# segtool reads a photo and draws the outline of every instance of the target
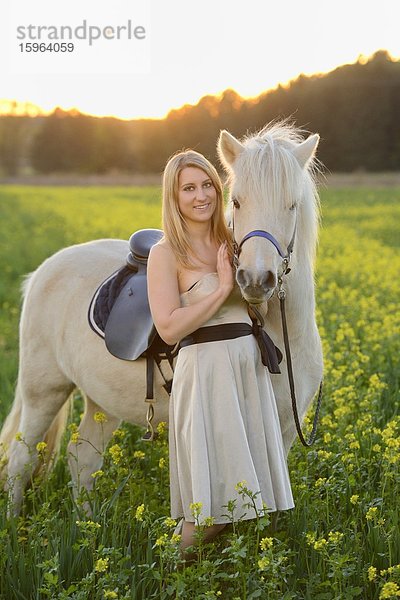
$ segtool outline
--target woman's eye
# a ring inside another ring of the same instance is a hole
[[[205,188],[209,188],[212,187],[212,182],[206,182],[204,185]]]
[[[184,191],[193,191],[194,187],[193,189],[193,186],[188,186],[184,188]]]

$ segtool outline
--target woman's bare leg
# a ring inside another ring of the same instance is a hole
[[[194,522],[183,521],[181,544],[180,546],[183,558],[188,561],[192,560],[194,557],[194,553],[187,553],[186,550],[189,546],[195,546],[197,542],[196,537],[196,526]],[[216,535],[224,529],[225,524],[219,524],[204,528],[203,538],[205,542],[210,541],[216,537]]]

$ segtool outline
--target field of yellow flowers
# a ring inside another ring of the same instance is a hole
[[[400,598],[399,458],[400,454],[399,379],[399,254],[400,188],[322,190],[322,224],[316,274],[319,328],[323,339],[325,359],[325,392],[317,442],[309,451],[296,442],[288,460],[296,508],[281,514],[275,524],[264,514],[256,520],[233,524],[213,545],[201,542],[202,527],[199,523],[199,551],[196,561],[189,568],[181,569],[174,520],[169,519],[167,429],[161,424],[157,440],[151,444],[142,443],[140,429],[127,424],[118,429],[104,454],[104,466],[96,475],[95,491],[89,497],[93,513],[89,519],[81,509],[86,497],[73,501],[64,452],[50,475],[34,481],[27,492],[22,516],[7,519],[5,492],[0,493],[0,598],[30,600],[48,598],[60,600],[146,599],[157,598],[251,600],[255,598],[277,600],[378,600]],[[135,229],[160,226],[160,191],[156,188],[36,188],[4,186],[0,190],[0,424],[10,408],[16,378],[20,278],[61,247],[99,237],[128,237]],[[83,402],[76,392],[67,436],[79,443],[76,429]],[[252,500],[244,482],[237,482],[242,494]],[[47,460],[45,443],[38,447],[43,461]],[[98,427],[103,427],[103,414],[94,416]],[[193,514],[198,516],[199,506],[193,504]]]

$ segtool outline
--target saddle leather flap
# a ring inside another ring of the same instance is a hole
[[[136,360],[148,349],[157,334],[154,326],[148,302],[146,273],[139,272],[127,282],[121,291],[112,308],[105,329],[105,344],[110,353],[123,360]]]

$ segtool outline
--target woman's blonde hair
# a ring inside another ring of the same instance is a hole
[[[201,154],[192,150],[186,150],[173,155],[167,162],[163,176],[162,219],[162,226],[165,238],[170,244],[179,264],[185,268],[192,269],[196,268],[191,259],[194,254],[185,220],[180,211],[178,202],[179,184],[179,176],[183,169],[188,167],[198,168],[204,171],[211,180],[216,192],[217,198],[216,207],[211,220],[211,236],[219,245],[227,240],[228,245],[228,252],[232,257],[232,243],[231,236],[224,217],[224,204],[222,183],[214,166]]]

